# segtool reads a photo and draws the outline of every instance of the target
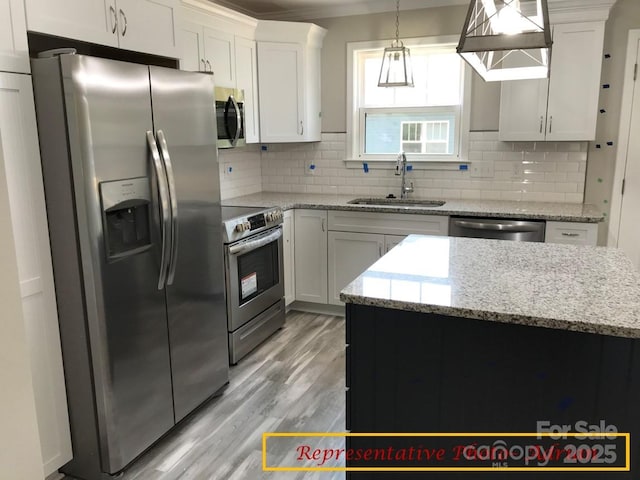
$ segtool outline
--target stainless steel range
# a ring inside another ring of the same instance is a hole
[[[283,326],[285,317],[282,232],[283,212],[279,207],[268,208],[256,207],[222,207],[223,225],[223,239],[225,246],[225,266],[226,298],[228,322],[230,363],[234,364],[276,331]]]

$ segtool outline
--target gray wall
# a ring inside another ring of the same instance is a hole
[[[600,102],[600,107],[605,109],[606,113],[599,116],[596,142],[590,143],[588,166],[585,193],[585,202],[594,204],[607,213],[607,219],[605,225],[600,228],[599,244],[605,244],[612,191],[615,162],[617,153],[617,145],[624,79],[624,73],[628,35],[629,29],[640,29],[640,0],[618,0],[611,10],[606,26],[605,35],[604,52],[610,54],[612,58],[603,60],[602,83],[610,83],[611,89],[601,89]],[[606,141],[614,141],[614,147],[606,146]],[[595,148],[597,143],[603,147],[599,149]]]
[[[346,75],[347,65],[346,60],[347,42],[378,40],[392,40],[395,35],[395,12],[310,20],[329,30],[323,44],[322,63],[322,90],[323,132],[346,132]],[[433,8],[400,12],[400,36],[406,38],[445,35],[459,35],[462,29],[468,6],[457,6]],[[486,84],[474,74],[471,130],[498,130],[499,84]]]

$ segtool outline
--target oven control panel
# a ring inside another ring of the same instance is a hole
[[[224,232],[225,236],[224,243],[231,243],[245,238],[254,234],[281,224],[284,216],[282,211],[278,206],[252,215],[230,219],[224,222]]]

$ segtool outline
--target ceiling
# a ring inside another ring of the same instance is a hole
[[[259,19],[296,20],[303,20],[375,13],[394,11],[396,7],[396,0],[371,0],[367,1],[361,0],[208,0],[215,3]],[[433,7],[468,4],[470,0],[400,0],[400,10],[409,10]]]

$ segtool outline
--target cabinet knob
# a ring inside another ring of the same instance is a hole
[[[540,125],[539,129],[540,127],[539,133],[542,134],[543,132],[543,122],[544,118],[541,114],[540,119]]]
[[[553,118],[552,114],[550,117],[549,124],[549,133],[552,133]]]

